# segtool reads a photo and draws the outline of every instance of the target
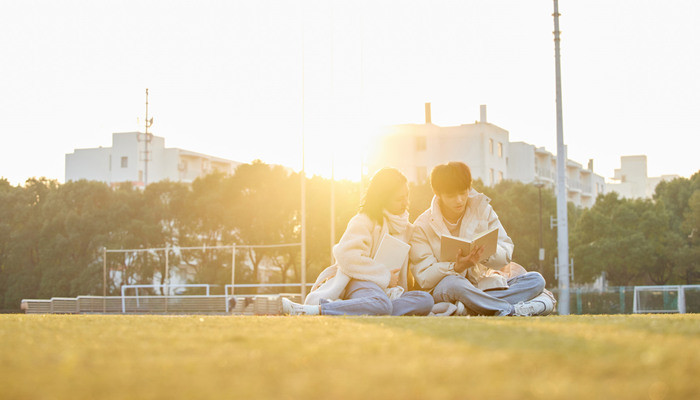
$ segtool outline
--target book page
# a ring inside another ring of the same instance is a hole
[[[441,238],[441,242],[440,261],[445,262],[455,262],[457,257],[458,249],[462,249],[462,254],[466,255],[470,253],[473,246],[484,246],[484,251],[482,255],[482,259],[485,259],[496,253],[498,240],[498,229],[497,227],[481,233],[477,235],[474,241],[454,236],[444,235]]]

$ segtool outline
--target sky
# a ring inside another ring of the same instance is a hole
[[[556,154],[555,82],[552,1],[439,0],[423,1],[237,1],[132,1],[17,1],[0,0],[0,175],[16,186],[29,178],[43,176],[63,182],[65,156],[76,148],[110,147],[112,132],[144,131],[145,89],[149,88],[149,117],[155,118],[151,132],[165,138],[166,147],[176,147],[243,162],[259,160],[300,169],[303,163],[308,173],[351,179],[359,179],[363,154],[383,125],[424,122],[424,103],[432,102],[432,122],[445,127],[479,120],[479,104],[488,106],[488,121],[509,131],[511,140],[542,146]],[[560,11],[564,138],[570,159],[585,165],[593,158],[595,172],[609,179],[620,166],[620,156],[647,154],[649,176],[676,174],[687,177],[700,170],[700,23],[700,2],[685,0],[592,0],[582,1],[560,0]]]

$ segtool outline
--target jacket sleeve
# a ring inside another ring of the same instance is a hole
[[[454,269],[454,263],[448,262],[439,262],[436,257],[430,245],[430,239],[429,234],[424,227],[416,224],[411,241],[411,249],[409,254],[411,271],[419,287],[426,290],[432,290],[445,276],[452,275],[460,275]]]
[[[375,262],[373,258],[370,256],[373,243],[373,231],[375,223],[366,216],[359,214],[350,220],[345,232],[338,243],[333,249],[333,253],[339,268],[346,275],[354,279],[374,282],[383,289],[387,288],[390,282],[391,274],[388,268],[381,264]]]
[[[500,269],[511,261],[514,248],[513,240],[508,236],[499,219],[496,213],[489,204],[487,212],[488,212],[488,230],[498,226],[498,244],[496,253],[483,262],[484,264],[493,269]]]

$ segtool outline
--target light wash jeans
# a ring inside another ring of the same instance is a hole
[[[434,302],[433,298],[429,293],[422,291],[413,291],[405,292],[397,300],[391,300],[379,286],[372,282],[352,279],[346,287],[342,300],[330,302],[324,299],[321,300],[321,315],[391,315],[395,316],[408,315],[428,315],[432,309]]]
[[[514,311],[513,304],[523,301],[528,301],[540,294],[545,286],[545,279],[537,272],[529,272],[508,280],[509,289],[501,290],[483,291],[477,288],[465,277],[452,275],[444,278],[437,284],[433,291],[434,302],[448,302],[452,303],[459,301],[463,303],[470,315],[495,315],[499,316],[512,315]]]

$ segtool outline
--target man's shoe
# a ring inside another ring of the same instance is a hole
[[[545,311],[545,304],[539,301],[534,301],[530,300],[532,301],[520,302],[514,305],[514,316],[529,316],[538,315]]]
[[[556,301],[551,293],[545,290],[541,294],[529,301],[532,302],[539,302],[544,306],[544,310],[535,315],[545,316],[551,314],[554,310],[556,303]]]

